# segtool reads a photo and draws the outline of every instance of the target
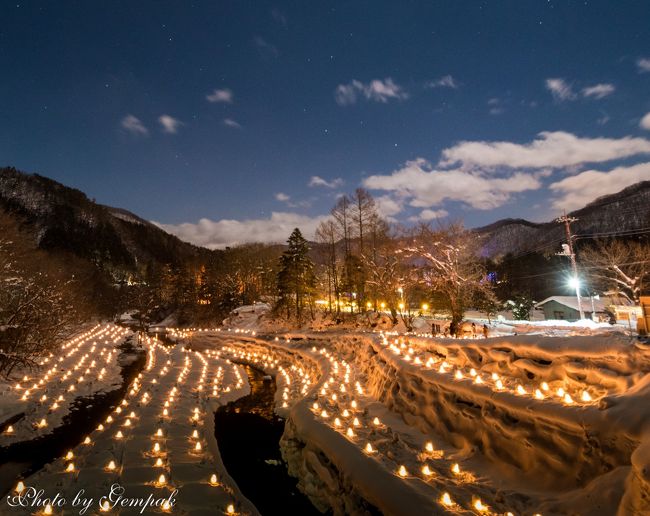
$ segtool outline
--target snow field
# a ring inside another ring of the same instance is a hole
[[[0,437],[0,444],[4,446],[45,435],[61,424],[64,416],[68,414],[76,397],[93,395],[101,391],[109,391],[121,384],[118,346],[130,335],[130,331],[114,325],[99,325],[61,345],[59,359],[51,353],[40,360],[41,371],[23,375],[3,392],[0,417],[5,421],[14,414],[25,413],[23,418],[6,428]]]
[[[124,497],[146,499],[152,494],[157,499],[168,498],[176,489],[175,504],[164,503],[146,508],[144,514],[172,512],[176,514],[257,514],[256,510],[241,494],[223,468],[214,437],[213,409],[227,398],[238,397],[248,393],[247,380],[239,368],[220,359],[189,351],[178,345],[168,348],[154,340],[146,342],[147,362],[144,370],[131,384],[127,395],[106,419],[75,448],[31,477],[23,481],[25,486],[37,486],[60,492],[69,501],[83,488],[85,496],[94,498],[98,512],[114,514],[140,512],[132,508],[115,506],[112,500],[101,499],[108,495],[113,484],[117,483],[124,488]]]

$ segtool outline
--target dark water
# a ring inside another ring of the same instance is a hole
[[[75,447],[105,419],[121,401],[126,393],[131,382],[143,368],[146,360],[144,353],[139,353],[134,361],[122,367],[121,374],[123,380],[120,388],[93,396],[76,398],[62,424],[47,435],[28,441],[18,442],[5,447],[0,447],[0,495],[6,494],[15,484],[17,479],[23,478],[39,470],[46,464],[65,454],[69,450]],[[119,348],[124,353],[136,353],[129,340]]]
[[[251,386],[251,394],[220,408],[215,415],[215,434],[224,465],[243,493],[257,508],[263,516],[279,514],[307,516],[320,514],[305,495],[297,489],[297,479],[289,475],[281,457],[279,442],[284,429],[284,419],[277,417],[273,412],[275,389],[275,381],[263,381],[264,372],[244,364]],[[269,464],[266,460],[279,461],[279,465]]]

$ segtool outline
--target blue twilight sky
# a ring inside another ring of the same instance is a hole
[[[391,220],[407,223],[440,217],[463,218],[468,226],[482,225],[507,216],[543,221],[650,176],[650,4],[646,1],[325,1],[110,1],[1,1],[0,7],[0,164],[45,175],[82,190],[102,203],[126,208],[195,243],[215,247],[248,240],[284,240],[296,224],[310,235],[340,194],[364,185],[376,196],[382,213]]]

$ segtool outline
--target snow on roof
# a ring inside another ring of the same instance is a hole
[[[598,299],[594,297],[592,298],[588,296],[580,298],[583,310],[588,312],[592,312],[592,302],[596,312],[604,312],[606,307],[611,304],[609,298],[602,297]],[[578,303],[576,296],[551,296],[540,302],[535,305],[535,308],[540,308],[545,304],[551,301],[555,301],[558,303],[573,309],[579,311]]]

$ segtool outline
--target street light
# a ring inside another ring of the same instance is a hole
[[[575,275],[569,278],[569,286],[574,289],[575,289],[578,306],[579,311],[581,320],[584,319],[584,312],[582,306],[580,293],[580,289],[581,283],[579,278]]]
[[[422,311],[424,312],[428,311],[429,307],[430,306],[426,303],[423,303],[422,306]]]

